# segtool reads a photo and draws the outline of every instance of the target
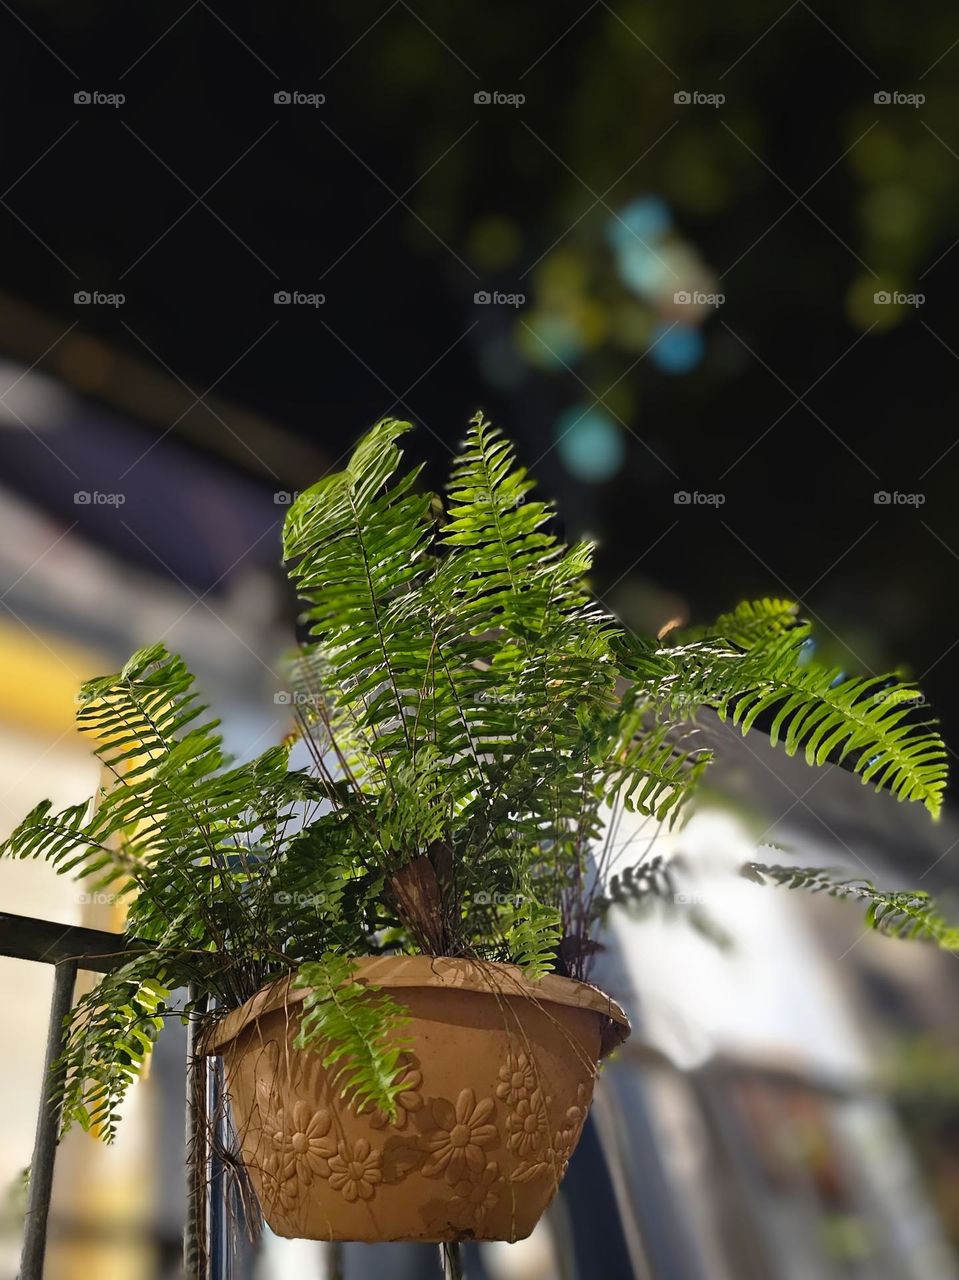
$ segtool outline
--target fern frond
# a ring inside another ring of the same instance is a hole
[[[85,827],[91,808],[89,801],[67,807],[58,813],[52,812],[52,803],[47,799],[35,806],[0,845],[0,856],[24,859],[41,857],[58,868],[70,869],[63,864],[79,849],[88,849],[93,843]],[[100,852],[109,852],[104,847]]]
[[[626,810],[652,816],[672,826],[695,793],[702,775],[712,760],[712,753],[704,749],[684,749],[681,736],[673,724],[656,724],[651,716],[649,707],[641,705],[638,709],[625,711],[620,717],[616,744],[611,751],[607,741],[602,749],[602,759],[597,761],[602,774],[606,803],[612,807],[621,801]]]
[[[840,879],[834,870],[828,868],[770,865],[750,861],[741,868],[743,876],[760,884],[770,881],[790,889],[801,889],[813,893],[823,893],[836,898],[851,898],[867,903],[866,922],[873,929],[893,937],[930,940],[949,951],[959,952],[959,930],[940,915],[935,903],[926,892],[918,891],[879,891],[871,881],[863,879]]]
[[[522,643],[541,632],[548,621],[545,608],[553,583],[554,563],[565,551],[546,527],[554,515],[545,502],[526,499],[534,486],[515,459],[513,447],[480,413],[472,418],[465,442],[455,461],[448,488],[447,520],[441,531],[441,544],[457,553],[447,559],[438,576],[437,587],[451,609],[461,610],[475,633],[497,625]],[[569,585],[577,584],[578,573],[568,574]]]
[[[339,1087],[339,1095],[353,1103],[358,1111],[372,1105],[394,1119],[397,1095],[403,1090],[401,1056],[409,1044],[400,1031],[410,1021],[407,1011],[378,987],[354,981],[355,964],[349,957],[331,952],[300,967],[294,986],[310,988],[304,1000],[301,1025],[295,1044],[300,1049],[324,1052],[323,1066],[335,1068],[331,1082]]]
[[[755,648],[744,662],[745,689],[719,701],[717,710],[747,733],[760,715],[772,716],[768,735],[774,747],[781,739],[788,755],[803,750],[807,763],[820,765],[831,759],[845,764],[876,790],[888,790],[900,800],[920,800],[934,817],[940,812],[947,774],[945,746],[928,722],[916,723],[911,711],[919,691],[894,677],[847,677],[839,668],[825,668],[812,661],[803,664],[794,637],[788,633],[770,644]]]
[[[504,923],[505,941],[510,958],[517,964],[524,968],[531,980],[536,981],[555,968],[556,956],[562,932],[562,925],[559,910],[528,898],[510,908]]]
[[[75,1122],[109,1142],[114,1141],[121,1105],[129,1087],[141,1073],[162,1027],[171,992],[158,957],[151,954],[137,957],[106,976],[92,990],[80,997],[69,1016],[67,1043],[58,1065],[64,1071],[62,1125],[64,1133]]]
[[[417,711],[416,690],[422,686],[432,648],[428,632],[390,607],[422,572],[432,530],[431,495],[413,491],[420,467],[395,480],[402,454],[396,442],[411,424],[385,418],[363,437],[345,470],[329,476],[300,495],[288,513],[283,532],[284,552],[292,578],[307,606],[312,640],[328,661],[334,715],[367,732],[369,753],[375,757],[397,746],[412,747],[411,726]]]
[[[77,728],[95,738],[94,751],[114,779],[114,786],[101,791],[95,805],[72,806],[55,816],[46,802],[36,807],[0,847],[0,854],[18,857],[44,856],[61,873],[71,872],[79,878],[102,872],[101,884],[108,884],[124,875],[141,876],[150,858],[175,848],[184,830],[203,829],[208,844],[214,828],[236,812],[237,804],[210,805],[209,778],[223,766],[224,758],[216,720],[197,724],[205,709],[193,693],[193,679],[181,659],[157,645],[138,651],[118,674],[88,681],[82,686]],[[231,788],[225,787],[223,798],[231,798]]]
[[[744,649],[751,649],[787,632],[791,632],[798,628],[808,629],[808,625],[800,618],[798,603],[787,599],[773,598],[763,598],[759,600],[741,602],[731,611],[721,614],[712,626],[703,629],[703,634],[721,638]]]
[[[808,655],[805,624],[797,624],[744,652],[730,649],[723,639],[707,639],[639,654],[634,669],[649,693],[677,714],[690,714],[692,704],[710,707],[745,733],[762,724],[774,747],[781,742],[788,755],[803,751],[808,764],[838,763],[860,776],[863,783],[892,793],[900,800],[921,801],[935,818],[940,813],[947,776],[946,751],[931,721],[916,721],[915,709],[921,698],[918,688],[892,674],[878,677],[847,676],[841,669],[822,666]]]

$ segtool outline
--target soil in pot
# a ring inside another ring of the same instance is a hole
[[[557,1190],[586,1119],[599,1060],[629,1034],[629,1023],[619,1006],[595,987],[550,975],[533,984],[514,966],[418,956],[361,959],[356,980],[377,984],[410,1010],[404,1084],[393,1119],[368,1107],[360,1112],[340,1098],[322,1064],[322,1053],[295,1049],[305,992],[284,982],[266,990],[221,1020],[208,1040],[206,1051],[222,1055],[235,1126],[245,1162],[269,1227],[280,1236],[327,1240],[390,1241],[519,1240],[530,1233]]]

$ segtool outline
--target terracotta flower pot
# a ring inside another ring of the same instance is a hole
[[[263,990],[216,1025],[204,1050],[224,1057],[227,1086],[244,1159],[268,1224],[280,1236],[328,1240],[387,1241],[517,1240],[529,1234],[556,1192],[585,1122],[599,1060],[629,1034],[629,1022],[619,1006],[595,987],[550,975],[533,984],[514,966],[418,956],[360,959],[356,980],[378,984],[409,1009],[412,1021],[405,1031],[411,1043],[394,1121],[368,1108],[362,1114],[339,1097],[322,1065],[322,1053],[294,1049],[305,992],[284,982]]]

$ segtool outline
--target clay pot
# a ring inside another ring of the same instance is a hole
[[[294,1049],[305,992],[285,981],[263,990],[216,1025],[203,1050],[223,1056],[227,1086],[242,1153],[268,1225],[280,1236],[324,1240],[391,1241],[518,1240],[529,1234],[556,1192],[585,1122],[599,1060],[629,1034],[628,1020],[618,1005],[594,986],[549,975],[534,984],[515,966],[421,956],[361,958],[356,980],[380,986],[410,1011],[404,1083],[393,1121],[368,1107],[361,1115],[332,1089],[319,1052]]]

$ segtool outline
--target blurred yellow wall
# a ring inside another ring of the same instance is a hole
[[[35,803],[48,796],[57,808],[92,795],[99,781],[99,768],[88,743],[75,729],[76,696],[83,680],[111,669],[112,659],[60,636],[6,620],[0,621],[0,831],[6,833]],[[46,1273],[48,1280],[137,1280],[150,1274],[150,1253],[130,1229],[148,1220],[152,1190],[148,1083],[132,1092],[116,1146],[107,1149],[83,1132],[71,1132],[60,1151],[51,1218],[76,1222],[88,1239],[51,1240]],[[0,1055],[0,1091],[5,1100],[5,1118],[0,1145],[0,1193],[29,1162],[35,1127],[53,974],[46,965],[0,957],[0,1009],[9,1050]],[[10,912],[113,930],[122,928],[123,910],[118,904],[83,902],[84,888],[38,861],[0,861],[0,907]],[[0,1240],[0,1275],[15,1275],[18,1240]],[[93,977],[81,973],[77,990],[88,989]]]

